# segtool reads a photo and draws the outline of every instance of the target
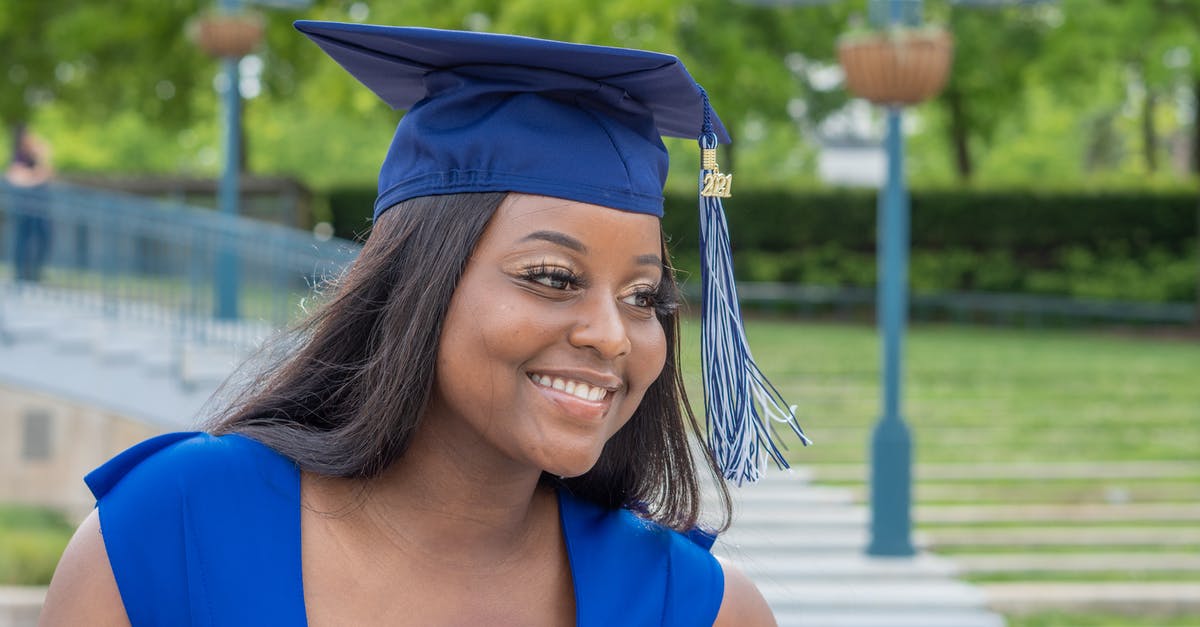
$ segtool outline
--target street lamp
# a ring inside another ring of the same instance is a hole
[[[878,198],[878,261],[877,314],[882,344],[881,386],[883,391],[882,413],[871,438],[871,473],[870,477],[871,539],[866,553],[877,556],[908,556],[915,553],[911,540],[912,437],[901,413],[903,341],[907,319],[908,297],[907,291],[910,218],[910,206],[904,168],[904,142],[902,132],[902,107],[932,98],[944,84],[950,68],[953,41],[947,32],[916,30],[921,24],[923,0],[869,0],[869,19],[880,33],[863,37],[848,36],[839,42],[839,60],[845,72],[847,88],[854,94],[887,107],[887,172],[885,186]],[[1057,0],[951,0],[951,6],[998,8],[1044,4]],[[808,6],[828,4],[839,0],[739,0],[742,4]]]
[[[878,200],[878,271],[877,321],[882,335],[882,413],[871,438],[871,539],[866,553],[878,556],[907,556],[915,554],[911,539],[912,438],[901,412],[903,341],[907,320],[910,205],[904,168],[904,141],[902,131],[902,107],[930,99],[942,88],[949,73],[952,50],[951,35],[939,30],[913,30],[921,24],[921,0],[878,0],[871,5],[870,19],[878,30],[867,36],[848,36],[839,42],[838,56],[846,75],[847,88],[854,94],[887,108],[887,171],[885,187]]]
[[[218,193],[219,211],[226,216],[239,216],[241,107],[239,60],[262,42],[263,24],[260,16],[244,12],[244,4],[258,4],[281,8],[300,9],[310,5],[312,0],[218,0],[217,12],[198,20],[195,36],[199,46],[209,54],[221,59],[222,67],[223,100],[224,162]],[[233,241],[219,243],[215,265],[214,296],[214,314],[218,319],[238,319],[239,265],[236,251]]]

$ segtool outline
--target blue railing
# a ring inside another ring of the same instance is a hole
[[[356,256],[360,247],[351,241],[332,239],[322,240],[308,232],[253,220],[230,217],[180,203],[59,184],[30,189],[0,184],[0,290],[28,290],[71,307],[99,315],[166,327],[188,341],[249,346],[293,318],[318,281],[341,272]],[[232,319],[217,319],[217,265],[231,258],[236,261],[238,310]]]

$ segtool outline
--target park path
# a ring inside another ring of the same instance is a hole
[[[1106,501],[1090,497],[1080,502],[973,502],[968,498],[954,505],[917,505],[912,512],[922,530],[913,535],[919,554],[912,558],[867,558],[869,512],[863,501],[865,485],[820,485],[821,478],[842,481],[866,476],[862,465],[822,464],[780,472],[772,469],[760,484],[735,490],[734,527],[720,539],[715,552],[737,564],[755,580],[777,614],[780,625],[883,627],[1004,625],[1000,614],[1063,612],[1162,615],[1200,613],[1200,499],[1194,479],[1200,466],[1194,462],[1152,462],[1140,463],[1041,463],[1023,471],[1051,483],[1095,477],[1124,481],[1152,480],[1150,499],[1128,501],[1128,494]],[[983,480],[1009,477],[1023,466],[938,464],[917,466],[916,475],[930,481],[951,479],[950,484],[916,484],[918,496],[927,488],[945,489],[967,475]],[[1089,485],[1084,494],[1108,494],[1112,491]],[[967,584],[962,578],[982,579],[985,583]]]
[[[863,553],[868,540],[866,507],[856,501],[850,489],[814,485],[806,468],[789,471],[771,471],[756,485],[734,489],[735,518],[732,528],[718,540],[713,552],[743,569],[764,593],[781,627],[997,627],[1005,625],[1003,617],[987,609],[985,592],[957,579],[958,567],[951,561],[922,551],[912,558],[869,558]]]

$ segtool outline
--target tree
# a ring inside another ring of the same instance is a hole
[[[968,6],[951,8],[945,11],[946,23],[955,38],[954,64],[947,85],[934,102],[942,110],[943,129],[952,152],[956,173],[961,181],[970,181],[975,169],[973,146],[986,148],[1000,122],[1017,109],[1025,90],[1029,67],[1040,54],[1052,25],[1041,14],[1025,7],[982,9]]]
[[[29,119],[37,106],[54,101],[66,103],[81,120],[99,121],[114,110],[133,109],[156,123],[180,127],[192,122],[193,90],[205,85],[194,79],[209,62],[184,35],[187,20],[198,13],[203,3],[193,0],[127,0],[120,9],[110,4],[78,0],[46,0],[35,2],[0,0],[0,49],[4,49],[7,88],[0,90],[0,117],[7,124]]]

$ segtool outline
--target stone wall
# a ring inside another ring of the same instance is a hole
[[[0,502],[47,506],[63,511],[74,521],[80,521],[91,510],[95,501],[81,479],[84,475],[114,455],[134,444],[161,431],[158,427],[42,393],[0,385]]]

